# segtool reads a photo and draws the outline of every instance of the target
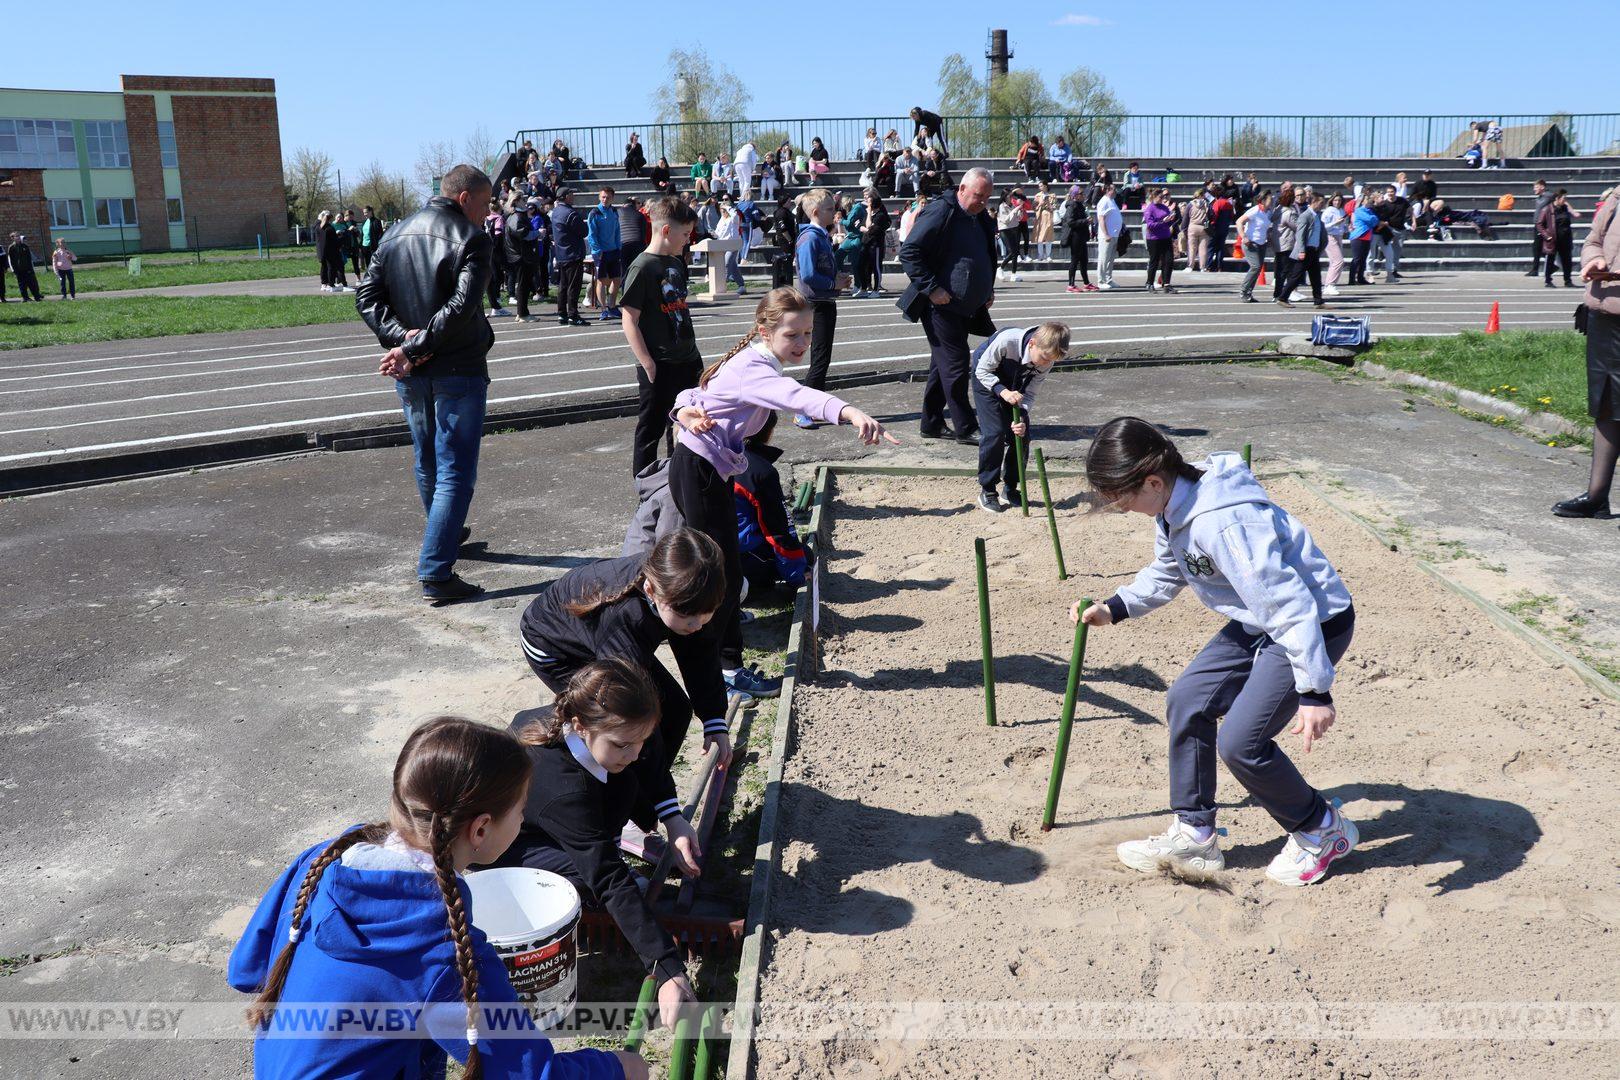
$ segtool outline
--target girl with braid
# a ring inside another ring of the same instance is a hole
[[[680,392],[672,417],[683,426],[669,466],[669,485],[674,502],[687,526],[711,537],[725,554],[726,601],[711,623],[710,633],[718,635],[720,663],[730,689],[757,697],[775,697],[781,684],[742,666],[742,640],[739,606],[742,577],[732,479],[748,470],[745,440],[762,429],[772,410],[785,410],[829,425],[850,424],[864,444],[899,443],[877,420],[838,397],[802,385],[784,373],[784,367],[803,364],[813,329],[812,304],[794,288],[784,287],[769,291],[757,305],[754,326],[721,360],[704,370],[697,387]]]
[[[377,1078],[444,1076],[447,1054],[464,1063],[466,1080],[546,1077],[558,1080],[639,1080],[649,1074],[640,1056],[589,1049],[557,1055],[518,1002],[499,956],[473,924],[469,892],[459,875],[471,865],[493,863],[519,833],[532,769],[522,744],[508,732],[456,718],[440,717],[419,726],[407,740],[395,764],[389,820],[356,828],[303,852],[269,889],[230,958],[228,979],[237,990],[258,994],[247,1014],[255,1029],[255,1077],[333,1076]],[[358,1011],[367,1003],[421,1003],[422,1010],[397,1037],[357,1021],[349,1031],[312,1030],[303,1002],[344,1003]],[[279,1007],[301,1023],[277,1024]]]

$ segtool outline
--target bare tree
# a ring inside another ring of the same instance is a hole
[[[355,185],[348,194],[351,204],[356,207],[370,205],[378,216],[386,221],[396,220],[414,211],[420,202],[420,195],[408,177],[402,173],[386,171],[380,163],[374,160],[361,169]]]
[[[335,202],[334,169],[331,157],[324,152],[305,147],[297,147],[287,162],[284,173],[284,182],[288,192],[289,212],[296,222],[308,225],[327,204]]]
[[[420,145],[415,168],[415,179],[420,188],[436,193],[438,180],[455,165],[460,163],[460,159],[454,146],[448,140],[435,140]]]
[[[488,169],[492,160],[499,151],[504,141],[495,138],[484,124],[480,124],[465,137],[463,144],[463,160],[481,169]]]

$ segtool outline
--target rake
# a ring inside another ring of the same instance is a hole
[[[725,906],[717,902],[698,902],[696,878],[684,880],[674,902],[658,903],[675,859],[673,846],[666,844],[651,876],[645,898],[658,921],[690,957],[737,950],[744,935],[745,919],[732,917]],[[707,752],[684,802],[683,811],[690,820],[702,806],[697,826],[698,847],[705,850],[714,829],[729,770],[719,766],[717,749]],[[596,908],[582,913],[579,928],[581,946],[589,951],[622,954],[632,951],[610,913]],[[737,717],[746,698],[740,694],[729,701],[726,717],[728,729],[737,732]],[[733,760],[737,760],[745,748],[741,742],[733,742]]]

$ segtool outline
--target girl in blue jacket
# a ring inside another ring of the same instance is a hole
[[[637,1080],[648,1075],[640,1056],[589,1049],[557,1055],[518,1001],[499,956],[472,922],[471,898],[460,875],[469,865],[493,863],[514,839],[522,823],[532,764],[522,745],[511,733],[457,718],[439,717],[415,729],[396,760],[388,822],[358,827],[304,851],[269,889],[230,958],[228,977],[233,988],[257,995],[248,1015],[255,1028],[256,1078],[344,1077],[354,1080],[444,1077],[448,1053],[464,1064],[466,1080],[545,1077],[554,1080]],[[319,1002],[360,1011],[369,1003],[388,1003],[409,1022],[363,1028],[356,1020],[341,1034],[311,1016],[316,1010],[277,1006]]]
[[[1336,721],[1330,690],[1337,664],[1350,645],[1355,621],[1351,597],[1334,569],[1299,521],[1273,503],[1237,454],[1218,453],[1194,467],[1157,428],[1141,419],[1124,416],[1101,428],[1086,457],[1088,482],[1114,508],[1152,516],[1157,523],[1155,560],[1107,601],[1070,614],[1095,627],[1149,614],[1188,586],[1203,604],[1229,620],[1171,687],[1167,696],[1172,822],[1167,833],[1119,845],[1119,858],[1133,869],[1202,878],[1225,868],[1215,831],[1216,755],[1289,836],[1268,867],[1267,877],[1280,884],[1297,887],[1319,882],[1333,863],[1357,845],[1358,829],[1303,778],[1274,739],[1291,719],[1306,752]]]

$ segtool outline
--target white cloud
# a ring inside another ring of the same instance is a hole
[[[1113,25],[1111,21],[1094,15],[1075,13],[1069,13],[1053,21],[1052,26],[1071,26],[1100,27]]]

